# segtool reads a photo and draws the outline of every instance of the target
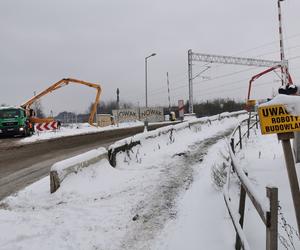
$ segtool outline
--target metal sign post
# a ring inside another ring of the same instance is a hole
[[[294,158],[290,142],[290,139],[294,138],[294,132],[300,130],[300,117],[291,115],[288,113],[284,105],[270,105],[259,107],[258,114],[259,114],[261,131],[262,134],[270,134],[277,133],[278,138],[282,143],[286,165],[290,186],[293,201],[297,222],[299,233],[300,231],[300,193],[298,179],[295,164]]]
[[[290,187],[292,195],[294,206],[297,221],[298,229],[299,233],[300,231],[300,193],[298,180],[292,150],[291,146],[290,141],[294,136],[295,135],[292,132],[288,133],[279,133],[278,135],[278,139],[281,140],[284,153],[287,170],[290,184]]]
[[[178,100],[178,106],[179,112],[179,116],[182,121],[184,120],[184,100]]]

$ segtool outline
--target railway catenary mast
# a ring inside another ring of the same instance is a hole
[[[282,22],[281,6],[280,3],[281,2],[285,0],[279,0],[277,1],[278,11],[279,31],[280,49],[280,58],[282,62],[281,72],[282,84],[283,85],[287,85],[288,69],[287,61],[285,59],[284,47],[283,42]]]
[[[265,67],[273,67],[279,65],[285,65],[285,62],[259,59],[251,58],[236,57],[230,56],[225,56],[209,54],[199,53],[195,53],[190,49],[188,52],[188,68],[189,90],[189,113],[193,113],[193,81],[192,66],[192,62],[195,61],[211,63],[229,64],[238,65],[250,66]]]

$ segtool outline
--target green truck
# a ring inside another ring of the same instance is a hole
[[[25,109],[17,107],[0,107],[0,136],[15,136],[13,135],[27,136],[31,135],[34,131],[34,127],[32,123],[31,124],[28,117],[26,114]]]

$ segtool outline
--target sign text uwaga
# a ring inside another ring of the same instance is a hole
[[[300,131],[300,117],[296,116],[293,116],[288,113],[283,105],[273,105],[271,106],[265,106],[259,107],[259,111],[260,125],[262,134],[284,133],[288,132],[299,131]]]

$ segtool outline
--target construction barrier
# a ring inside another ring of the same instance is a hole
[[[45,131],[54,130],[58,129],[58,122],[54,121],[50,122],[40,123],[36,123],[35,126],[35,130],[38,131]]]
[[[145,108],[125,109],[113,110],[112,112],[114,117],[118,123],[125,122],[137,121],[138,120],[142,121],[155,122],[159,122],[164,121],[164,117],[163,108],[161,107],[151,107],[149,108]]]
[[[140,108],[139,116],[139,120],[142,121],[155,122],[159,122],[164,121],[164,117],[163,108],[161,107],[151,107],[149,108]]]
[[[109,114],[97,114],[96,117],[97,126],[104,127],[109,126],[114,124],[113,118],[114,117]]]
[[[173,136],[174,132],[178,131],[195,126],[213,122],[214,121],[219,120],[230,117],[236,117],[240,115],[247,114],[247,111],[238,111],[229,113],[229,112],[222,113],[218,115],[208,117],[204,117],[190,121],[184,122],[174,125],[172,125],[157,129],[153,131],[150,131],[146,133],[142,133],[128,138],[123,139],[109,146],[108,151],[108,159],[112,167],[116,167],[117,163],[116,161],[116,157],[119,152],[127,152],[131,150],[134,146],[139,145],[141,140],[153,138],[161,136],[163,134],[169,134],[170,138]]]
[[[125,122],[130,122],[139,120],[139,116],[138,109],[122,109],[118,110],[113,110],[112,112],[114,117],[118,123]]]

